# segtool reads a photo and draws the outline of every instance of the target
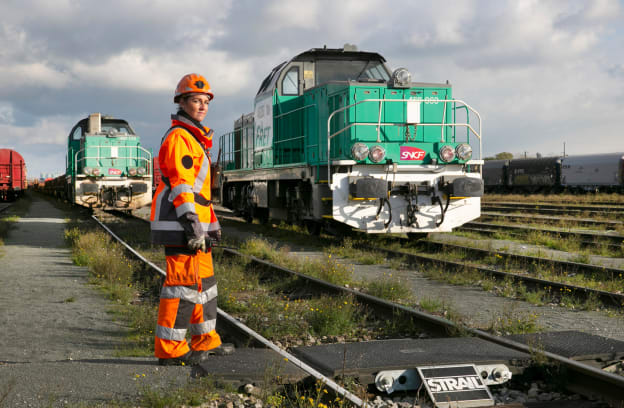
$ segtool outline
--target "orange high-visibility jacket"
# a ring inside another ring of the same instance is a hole
[[[214,212],[211,201],[210,157],[206,152],[200,142],[207,148],[211,148],[213,131],[206,127],[202,129],[196,126],[191,120],[179,115],[172,115],[172,127],[164,137],[160,148],[158,157],[162,179],[156,190],[152,203],[151,212],[151,234],[153,243],[174,246],[186,246],[187,238],[178,218],[189,212],[197,214],[205,236],[209,233],[218,231],[220,227]]]

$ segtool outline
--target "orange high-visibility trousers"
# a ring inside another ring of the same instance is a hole
[[[183,355],[189,351],[189,345],[186,340],[187,330],[191,333],[190,349],[200,351],[213,349],[221,345],[221,340],[216,331],[217,303],[217,287],[213,269],[211,252],[205,253],[200,251],[195,254],[178,254],[166,256],[167,270],[167,275],[161,291],[158,319],[155,338],[155,357],[160,358],[174,358]]]

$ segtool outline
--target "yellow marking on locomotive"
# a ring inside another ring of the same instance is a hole
[[[347,198],[351,201],[364,201],[373,200],[377,200],[377,198],[366,198],[354,197],[350,195],[349,194],[349,198]]]

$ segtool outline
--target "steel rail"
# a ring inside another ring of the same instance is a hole
[[[540,209],[563,210],[591,211],[606,212],[624,212],[624,206],[594,205],[575,205],[539,203],[529,203],[507,202],[497,202],[485,201],[481,204],[489,206],[494,206],[524,209]]]
[[[482,209],[493,211],[521,211],[532,214],[555,215],[572,215],[581,214],[589,216],[603,216],[611,214],[615,215],[619,214],[618,212],[600,211],[595,211],[571,209],[559,209],[537,208],[533,208],[527,207],[523,208],[517,207],[493,205],[489,204],[482,204]]]
[[[428,241],[419,242],[414,246],[417,248],[425,247],[448,248],[461,250],[483,257],[490,255],[498,255],[504,258],[517,261],[521,261],[529,263],[546,265],[552,267],[568,268],[573,271],[582,273],[586,275],[600,275],[608,279],[616,279],[624,276],[624,269],[595,265],[563,260],[559,260],[528,255],[506,252],[507,251],[489,250],[451,243],[427,240]]]
[[[367,408],[370,406],[364,401],[329,378],[325,376],[312,367],[290,353],[280,348],[258,333],[244,325],[228,314],[219,308],[217,308],[219,318],[223,319],[247,335],[279,354],[292,364],[306,372],[321,382],[336,393],[356,405],[363,408]],[[96,221],[99,226],[105,230],[136,257],[160,274],[166,277],[166,272],[148,260],[126,243],[111,230],[106,226],[94,215],[91,217]],[[220,248],[225,251],[230,251],[242,255],[236,251],[225,248]]]
[[[461,231],[474,232],[482,234],[492,235],[498,232],[500,230],[475,227],[465,226],[461,226]],[[620,250],[621,246],[617,244],[613,244],[608,242],[600,244],[604,247],[616,251]],[[585,247],[591,246],[595,246],[597,242],[580,240],[579,239],[578,243]],[[522,237],[526,234],[520,231],[507,231],[506,234],[513,236]]]
[[[12,206],[13,205],[12,203],[8,203],[8,204],[0,206],[0,213],[4,212],[6,210]]]
[[[481,206],[481,217],[478,219],[503,218],[513,221],[524,220],[533,220],[546,223],[553,222],[559,223],[563,221],[582,226],[598,226],[615,227],[624,226],[624,222],[620,221],[606,220],[599,220],[583,218],[565,217],[556,217],[544,215],[528,214],[511,214],[499,212],[489,212],[490,207]]]
[[[472,221],[462,225],[458,229],[475,227],[478,228],[488,228],[496,230],[509,230],[523,232],[539,232],[553,234],[557,234],[561,236],[572,237],[579,237],[587,239],[593,239],[609,241],[618,245],[624,242],[624,235],[615,235],[591,233],[576,231],[569,231],[557,229],[548,229],[525,226],[519,226],[495,224],[491,223],[476,222]]]

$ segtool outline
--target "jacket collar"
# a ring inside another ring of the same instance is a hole
[[[182,126],[190,132],[207,148],[212,148],[212,139],[213,131],[209,128],[202,126],[201,123],[195,121],[185,115],[179,114],[171,114],[172,126]]]

